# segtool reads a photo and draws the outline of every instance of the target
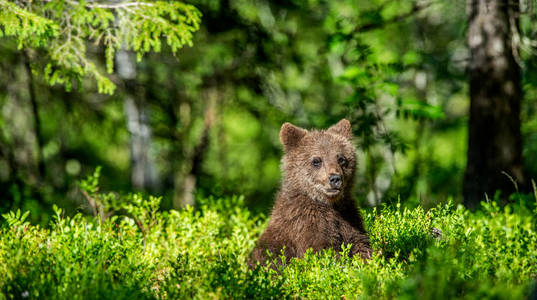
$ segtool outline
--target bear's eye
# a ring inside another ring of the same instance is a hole
[[[317,168],[320,168],[322,164],[322,162],[321,158],[317,157],[316,157],[312,159],[312,165]]]
[[[338,156],[338,164],[341,166],[345,166],[347,165],[347,161],[345,157],[341,156]]]

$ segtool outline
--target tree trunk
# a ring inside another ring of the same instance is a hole
[[[30,59],[29,55],[27,51],[23,51],[25,68],[27,75],[27,80],[29,96],[32,110],[34,130],[34,134],[36,139],[37,148],[36,153],[36,159],[37,163],[38,175],[39,180],[43,180],[45,175],[45,165],[43,152],[43,148],[44,144],[43,137],[41,129],[41,120],[39,114],[39,109],[35,90],[34,79],[31,68],[30,63]]]
[[[468,0],[469,25],[468,30],[468,44],[470,52],[470,60],[468,68],[470,89],[470,112],[467,161],[464,183],[464,202],[467,207],[474,208],[485,198],[485,193],[491,198],[498,189],[505,196],[514,191],[515,186],[506,173],[521,185],[525,185],[522,157],[522,141],[520,127],[520,105],[522,96],[521,83],[521,71],[516,59],[518,58],[518,48],[515,42],[518,37],[518,17],[519,9],[517,1],[501,0]]]
[[[152,131],[149,122],[149,112],[145,101],[135,98],[136,93],[135,88],[136,66],[134,60],[133,54],[124,50],[120,50],[116,57],[117,75],[123,80],[125,91],[125,102],[124,106],[127,119],[127,127],[130,134],[131,176],[132,186],[136,189],[141,189],[158,190],[160,183],[153,158],[150,151],[152,142]]]

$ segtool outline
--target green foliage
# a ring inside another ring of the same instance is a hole
[[[0,291],[5,298],[91,299],[96,298],[196,298],[240,298],[389,299],[397,297],[412,299],[490,298],[501,299],[522,299],[527,295],[537,273],[537,216],[523,205],[501,208],[494,203],[483,203],[481,211],[472,213],[459,206],[455,208],[450,204],[425,211],[419,207],[415,209],[401,209],[400,205],[364,213],[375,254],[367,264],[359,258],[346,256],[349,246],[343,246],[340,255],[327,251],[315,254],[310,251],[301,259],[289,259],[276,273],[272,268],[258,267],[252,270],[247,267],[248,255],[266,224],[264,216],[252,216],[246,208],[242,197],[198,199],[199,211],[189,207],[183,210],[158,211],[159,198],[137,196],[121,197],[115,215],[105,219],[87,218],[80,214],[70,217],[56,206],[54,220],[48,229],[31,225],[25,220],[29,214],[18,211],[2,215],[6,221],[0,230]],[[95,184],[98,171],[80,184],[88,191],[93,190],[92,197],[99,197]],[[432,239],[431,230],[434,225],[443,232],[442,238]]]
[[[367,214],[365,220],[370,230],[370,238],[372,243],[386,257],[397,257],[403,259],[407,259],[413,251],[418,251],[425,248],[432,241],[432,222],[430,214],[434,212],[434,209],[426,213],[420,206],[414,209],[402,208],[399,202],[394,209],[386,206],[377,214],[377,209],[373,208],[373,213]]]
[[[523,207],[513,207],[509,206],[501,208],[494,202],[482,203],[482,210],[474,214],[459,206],[455,211],[447,210],[436,211],[435,220],[445,234],[442,240],[434,246],[426,249],[426,260],[418,261],[413,273],[406,281],[403,286],[403,293],[412,298],[416,296],[415,292],[419,291],[419,297],[428,299],[439,298],[475,298],[519,299],[527,296],[529,287],[534,283],[536,271],[535,262],[537,254],[536,216]],[[437,283],[434,289],[429,288],[431,282]]]
[[[87,178],[79,182],[79,186],[81,190],[89,194],[90,195],[96,195],[99,190],[99,180],[102,167],[98,165],[95,169],[93,174],[87,176]]]
[[[394,11],[407,11],[412,3],[415,7],[420,5],[409,1],[397,3],[382,2],[378,5],[364,8],[362,3],[347,4],[360,13],[343,16],[337,4],[327,19],[327,26],[331,34],[329,44],[329,54],[333,57],[340,57],[344,68],[336,80],[352,91],[346,99],[346,103],[349,108],[348,116],[361,143],[361,147],[368,151],[376,145],[388,145],[392,152],[406,150],[405,137],[397,130],[386,125],[392,117],[431,120],[436,120],[444,118],[443,107],[430,104],[423,91],[419,91],[426,82],[421,82],[410,89],[400,82],[411,72],[423,77],[425,73],[420,68],[422,54],[414,50],[400,49],[390,44],[380,43],[371,38],[368,31],[385,26],[391,22],[382,15],[393,15]],[[378,36],[378,31],[372,34]],[[384,37],[392,35],[388,33]]]
[[[152,51],[161,52],[163,39],[174,53],[185,45],[192,45],[193,33],[199,29],[201,13],[193,6],[181,2],[153,1],[142,2],[134,1],[105,3],[99,2],[54,0],[23,3],[16,1],[0,0],[0,37],[13,37],[16,41],[19,50],[26,51],[30,49],[44,52],[45,56],[39,58],[44,65],[44,78],[50,85],[63,84],[69,91],[74,81],[80,85],[83,78],[88,77],[96,80],[99,92],[110,94],[114,92],[115,86],[109,78],[103,74],[94,60],[89,56],[88,42],[103,46],[107,73],[113,73],[115,52],[123,47],[136,53],[139,61],[144,54]]]

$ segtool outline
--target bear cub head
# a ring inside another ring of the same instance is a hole
[[[284,123],[281,128],[280,137],[285,153],[282,159],[283,183],[282,190],[294,194],[302,194],[319,201],[329,204],[335,204],[347,193],[352,189],[356,164],[356,156],[352,140],[351,126],[348,120],[343,119],[336,124],[326,130],[314,130],[310,131],[300,128],[289,123]]]

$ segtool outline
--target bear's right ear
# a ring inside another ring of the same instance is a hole
[[[296,146],[303,137],[307,134],[307,130],[298,127],[286,122],[282,126],[280,132],[280,139],[284,147],[284,150],[287,152]]]

